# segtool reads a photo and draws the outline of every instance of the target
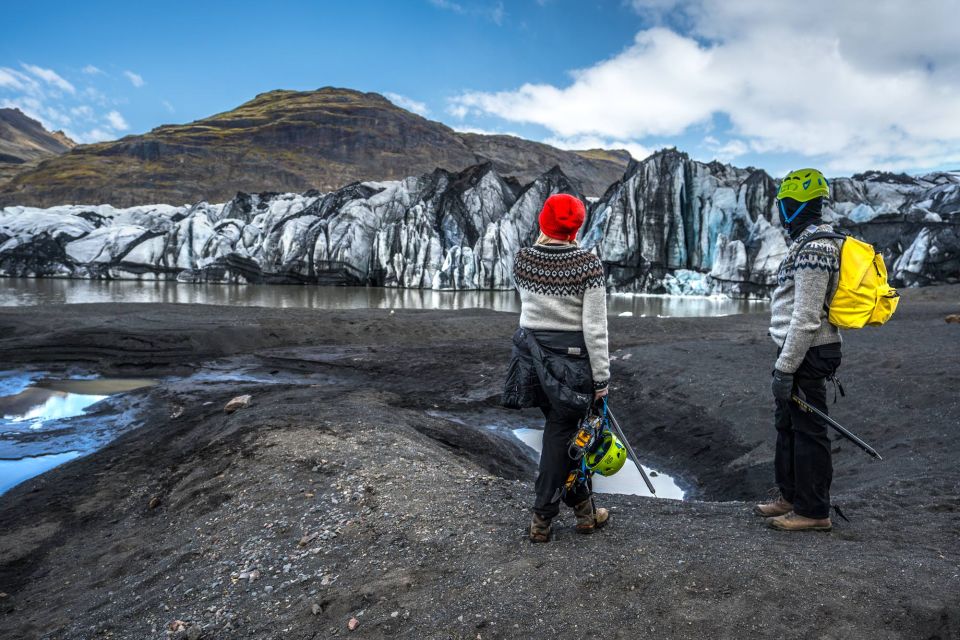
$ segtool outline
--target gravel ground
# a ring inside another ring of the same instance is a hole
[[[564,511],[551,544],[531,545],[524,538],[532,496],[533,458],[518,442],[482,425],[535,419],[496,407],[516,315],[479,311],[450,312],[322,311],[163,305],[101,305],[0,309],[0,358],[10,367],[179,377],[137,392],[141,426],[99,451],[24,483],[0,499],[0,636],[12,638],[576,638],[594,634],[615,638],[960,638],[960,446],[955,435],[960,424],[960,325],[944,323],[944,315],[960,311],[960,286],[907,291],[896,320],[882,329],[846,333],[844,380],[848,395],[831,410],[840,421],[872,443],[886,459],[877,463],[848,444],[836,442],[834,496],[852,522],[836,521],[832,534],[773,532],[749,508],[772,485],[772,411],[767,384],[773,356],[762,315],[701,319],[612,318],[613,406],[644,461],[677,477],[692,499],[682,502],[630,496],[601,496],[614,513],[610,527],[592,536],[576,536],[570,512]],[[256,380],[223,381],[223,373],[239,367],[260,373]],[[252,404],[227,415],[223,405],[244,393]]]

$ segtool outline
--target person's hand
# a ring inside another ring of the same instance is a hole
[[[605,388],[594,391],[594,401],[600,400],[602,398],[608,395],[608,388]]]
[[[775,399],[786,402],[790,401],[794,383],[794,378],[793,374],[783,372],[778,370],[774,370],[772,380],[772,391]]]

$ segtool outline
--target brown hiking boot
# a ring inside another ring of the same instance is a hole
[[[830,518],[816,519],[806,517],[793,513],[770,518],[767,522],[770,527],[780,530],[787,531],[832,531],[832,523]]]
[[[551,524],[550,520],[544,518],[537,514],[534,514],[532,520],[529,533],[529,538],[532,543],[545,543],[549,541],[551,532]]]
[[[578,533],[587,534],[593,533],[596,529],[602,528],[609,521],[609,511],[604,508],[595,508],[592,498],[590,498],[573,507],[576,519],[576,530]]]
[[[755,514],[764,517],[774,517],[786,515],[793,510],[793,505],[782,497],[782,495],[778,495],[775,501],[755,505],[753,510]]]

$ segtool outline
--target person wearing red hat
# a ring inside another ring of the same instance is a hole
[[[578,463],[568,456],[568,446],[589,406],[608,393],[609,367],[604,269],[600,259],[577,245],[576,238],[586,214],[583,202],[570,194],[555,194],[546,200],[539,217],[540,235],[534,246],[521,249],[514,260],[514,279],[521,298],[520,326],[513,338],[513,356],[505,385],[503,405],[513,408],[540,407],[544,414],[545,423],[533,515],[529,536],[532,542],[546,542],[550,539],[552,519],[559,514],[561,501],[574,509],[577,532],[590,533],[606,524],[610,516],[606,509],[595,507],[589,480],[565,488],[569,473]]]

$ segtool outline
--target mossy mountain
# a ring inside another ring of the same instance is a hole
[[[455,171],[489,160],[500,175],[513,176],[522,183],[530,182],[552,166],[559,166],[584,194],[598,196],[622,175],[631,157],[624,151],[568,151],[510,136],[463,133],[400,108],[378,94],[329,87],[307,92],[279,90],[263,94],[233,110],[187,124],[161,126],[145,134],[125,137],[119,140],[80,146],[17,176],[0,187],[0,205],[52,206],[67,203],[109,203],[122,206],[159,202],[226,201],[238,192],[334,190],[356,181],[396,179],[426,173],[437,167]]]

